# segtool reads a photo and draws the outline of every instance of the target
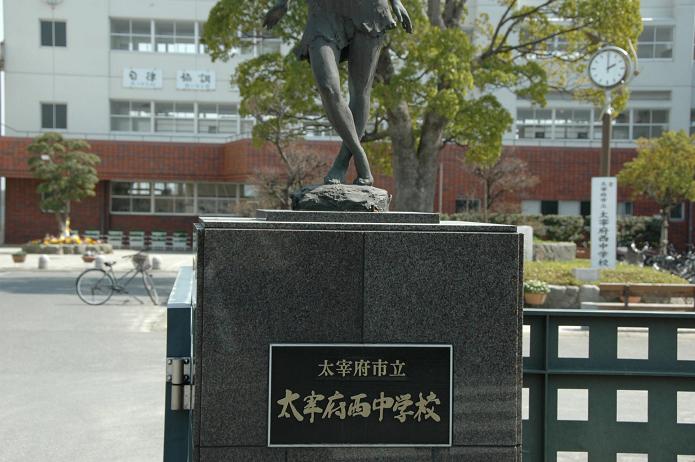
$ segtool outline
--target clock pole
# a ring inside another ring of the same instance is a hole
[[[609,89],[606,93],[606,105],[603,112],[602,119],[602,149],[600,161],[600,177],[610,177],[611,153],[612,123],[612,116],[613,112],[612,105],[612,95]]]

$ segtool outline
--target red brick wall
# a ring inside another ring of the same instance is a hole
[[[245,182],[262,172],[282,168],[279,158],[271,146],[255,146],[249,139],[226,144],[105,141],[91,141],[92,150],[103,159],[97,170],[101,180],[168,180]],[[532,173],[540,178],[539,184],[525,195],[507,198],[511,208],[518,209],[522,199],[549,200],[590,200],[590,178],[598,174],[600,149],[596,148],[537,147],[507,147],[511,152],[527,162]],[[39,212],[35,181],[24,180],[30,178],[26,162],[28,157],[26,149],[31,139],[1,137],[0,142],[0,176],[8,177],[6,224],[6,241],[16,243],[39,237],[45,232],[56,230],[54,217]],[[73,207],[73,226],[77,229],[163,230],[168,231],[190,230],[193,217],[180,217],[113,215],[108,214],[108,196],[102,182],[96,197]],[[442,213],[454,213],[457,197],[482,197],[480,182],[468,172],[462,159],[463,149],[451,146],[445,149],[440,158],[444,173],[442,192]],[[339,143],[332,141],[301,142],[300,148],[322,155],[329,165],[339,148]],[[617,173],[625,162],[635,156],[635,149],[614,149],[612,159],[612,172]],[[672,224],[672,236],[681,246],[688,241],[688,220]],[[658,212],[653,204],[647,201],[635,201],[635,214],[650,215]],[[393,178],[376,175],[377,186],[393,191]],[[619,201],[630,200],[629,191],[619,188]],[[439,209],[439,186],[433,208]]]
[[[45,234],[57,234],[59,230],[55,215],[48,213],[44,213],[40,211],[39,201],[40,197],[36,190],[38,182],[30,179],[21,179],[9,178],[6,183],[6,222],[5,239],[7,243],[17,244],[44,237]],[[78,203],[71,204],[71,227],[81,231],[89,229],[101,229],[102,213],[105,209],[104,184],[99,182],[95,197],[86,199]]]

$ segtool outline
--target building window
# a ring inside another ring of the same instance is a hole
[[[41,46],[54,47],[66,47],[66,23],[63,21],[44,21],[40,21],[41,41]]]
[[[212,214],[234,214],[238,207],[239,187],[241,185],[224,183],[198,184],[198,193],[197,210],[200,215]]]
[[[631,202],[619,202],[617,205],[617,215],[620,216],[632,216],[633,214],[633,203]]]
[[[690,133],[691,135],[695,134],[695,109],[691,109],[690,122]]]
[[[673,55],[673,45],[674,27],[667,25],[656,26],[654,25],[645,25],[643,31],[638,40],[638,57],[642,59],[672,59]]]
[[[556,109],[554,121],[555,127],[555,139],[589,139],[591,123],[591,109]]]
[[[682,203],[672,208],[670,215],[670,221],[683,221],[685,218],[685,203]]]
[[[581,201],[580,206],[580,215],[585,217],[591,215],[591,201]]]
[[[60,129],[64,130],[67,129],[67,104],[41,103],[41,125],[42,129]]]
[[[252,189],[247,186],[233,183],[197,183],[171,182],[131,182],[117,181],[111,183],[111,212],[117,214],[192,215],[214,214],[219,215],[236,215],[240,203],[251,196]]]
[[[152,132],[151,102],[125,101],[111,101],[111,131],[136,132]]]
[[[518,137],[524,139],[548,139],[552,138],[553,112],[551,109],[519,109],[517,112],[517,123]]]
[[[633,109],[633,139],[643,138],[654,138],[659,137],[662,133],[668,129],[669,117],[669,110],[638,109]]]
[[[237,104],[161,102],[111,100],[110,104],[111,126],[112,131],[125,132],[198,133],[202,135],[210,135],[221,134],[226,135],[249,134],[253,131],[254,119],[240,117]]]
[[[216,104],[198,103],[198,132],[202,134],[217,134],[219,133],[230,134],[239,132],[239,121],[238,106],[235,104]]]
[[[147,182],[113,182],[111,185],[111,211],[115,213],[152,213],[152,190],[151,183]]]
[[[185,53],[192,54],[196,53],[196,26],[195,22],[176,21],[155,21],[155,48],[157,52],[164,53]]]
[[[474,198],[470,198],[461,197],[457,198],[455,203],[456,213],[476,212],[480,211],[480,199]]]
[[[153,52],[151,21],[147,20],[111,19],[111,50],[120,50],[142,52]]]
[[[541,203],[541,210],[540,210],[542,215],[559,215],[559,201],[552,201],[542,200]]]
[[[154,214],[168,214],[172,215],[183,214],[192,214],[194,211],[194,184],[190,183],[157,182],[152,184],[152,189],[154,196]]]
[[[173,103],[155,102],[155,132],[193,133],[195,129],[195,110],[194,103]]]

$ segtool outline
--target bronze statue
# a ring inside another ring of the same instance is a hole
[[[344,182],[350,160],[354,156],[357,174],[354,184],[368,186],[373,185],[373,178],[365,151],[360,142],[364,134],[369,113],[371,91],[376,68],[386,31],[397,26],[393,14],[408,33],[412,33],[412,23],[408,13],[400,0],[307,0],[309,13],[308,20],[301,42],[295,51],[299,59],[309,59],[328,119],[343,141],[339,154],[325,179],[325,184],[338,184]],[[264,26],[270,29],[286,14],[290,0],[278,0],[277,4],[265,15]],[[338,64],[346,59],[348,64],[350,103],[346,103],[341,91]]]

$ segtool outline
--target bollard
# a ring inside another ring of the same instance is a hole
[[[97,269],[103,269],[105,259],[104,258],[102,255],[98,255],[100,256],[97,256],[94,262],[94,267]]]
[[[153,270],[160,270],[161,268],[161,260],[159,257],[155,256],[153,256],[151,261]]]
[[[38,269],[39,269],[43,270],[48,268],[49,258],[47,255],[41,255],[38,260]]]

